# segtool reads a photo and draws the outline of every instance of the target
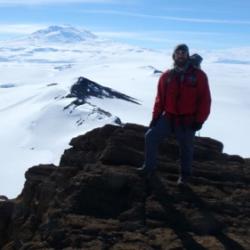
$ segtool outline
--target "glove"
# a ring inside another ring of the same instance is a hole
[[[201,129],[203,124],[203,123],[198,122],[194,122],[191,127],[194,131],[197,131]]]
[[[151,128],[155,126],[158,120],[158,119],[153,118],[150,123],[149,126],[149,128]]]

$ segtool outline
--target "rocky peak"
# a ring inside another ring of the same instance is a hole
[[[103,98],[114,98],[139,104],[136,99],[119,92],[107,87],[105,87],[99,84],[84,77],[79,77],[76,83],[72,85],[70,92],[70,94],[66,97],[77,97],[77,103],[83,103],[88,99],[92,97]]]
[[[13,249],[105,249],[118,250],[167,249],[171,250],[184,249],[192,250],[197,249],[232,249],[236,250],[249,249],[250,243],[250,199],[250,161],[239,156],[228,155],[222,152],[223,144],[210,138],[195,137],[195,153],[193,165],[193,179],[188,188],[177,188],[176,183],[178,176],[178,147],[174,138],[164,141],[159,148],[159,162],[156,175],[150,179],[146,179],[134,170],[143,163],[145,127],[133,124],[122,126],[107,125],[72,139],[70,143],[72,147],[64,152],[58,167],[51,165],[41,165],[30,168],[25,174],[26,182],[22,193],[15,200],[0,201],[0,249]]]

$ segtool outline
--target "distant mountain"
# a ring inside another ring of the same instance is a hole
[[[219,60],[215,61],[215,63],[219,63],[232,64],[238,64],[249,65],[250,63],[250,61],[248,60],[243,61],[243,60],[227,59],[217,59]]]
[[[52,26],[47,27],[49,28],[39,30],[31,34],[28,38],[29,40],[42,42],[57,43],[70,43],[86,41],[86,40],[93,39],[97,38],[97,36],[86,30],[80,29],[70,26],[58,26],[54,25]]]
[[[127,57],[127,55],[139,57],[146,53],[155,53],[126,44],[115,42],[95,35],[89,31],[82,28],[77,28],[70,26],[59,26],[53,25],[22,37],[6,41],[0,41],[0,62],[3,63],[16,62],[21,63],[25,62],[33,64],[57,64],[52,66],[59,71],[71,68],[75,65],[81,63],[86,63],[88,60],[88,65],[94,65],[97,63],[106,63],[105,60],[116,57],[120,61],[123,56]]]

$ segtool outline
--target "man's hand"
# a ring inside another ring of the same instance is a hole
[[[192,127],[193,130],[196,131],[200,130],[202,127],[203,123],[198,122],[194,122],[191,127]]]

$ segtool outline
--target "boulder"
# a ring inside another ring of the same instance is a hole
[[[4,250],[17,249],[110,249],[114,250],[169,249],[232,249],[236,250],[249,249],[250,243],[250,161],[239,156],[223,154],[223,144],[213,139],[200,137],[195,138],[195,152],[193,164],[193,176],[188,186],[180,189],[176,184],[179,172],[179,149],[174,137],[166,140],[159,146],[158,167],[155,175],[149,179],[137,173],[136,168],[142,165],[144,154],[144,135],[147,128],[134,124],[126,124],[122,126],[107,125],[72,139],[70,143],[72,147],[66,150],[62,156],[59,166],[49,165],[39,165],[31,168],[25,173],[26,180],[24,188],[19,196],[15,200],[0,199],[0,248]]]

